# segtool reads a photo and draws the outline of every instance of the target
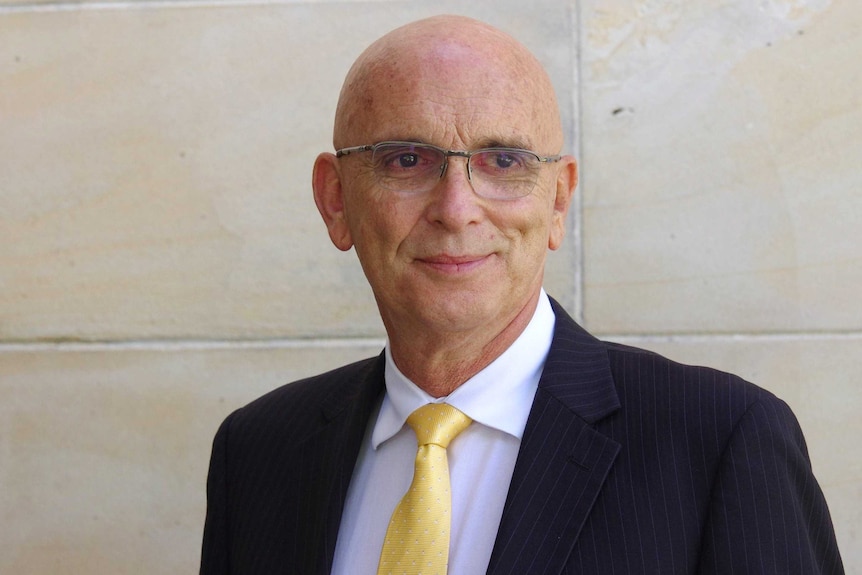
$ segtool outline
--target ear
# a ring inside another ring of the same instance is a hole
[[[353,245],[352,237],[346,220],[344,199],[342,190],[340,169],[336,155],[329,153],[321,153],[316,159],[313,170],[312,181],[315,203],[325,223],[332,243],[339,249],[343,251],[349,250]]]
[[[549,237],[549,248],[554,251],[560,247],[565,236],[567,215],[578,181],[578,165],[574,157],[566,155],[560,161],[561,165],[557,176],[555,197]]]

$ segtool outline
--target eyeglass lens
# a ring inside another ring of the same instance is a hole
[[[381,186],[387,189],[409,193],[419,193],[428,191],[435,187],[443,174],[448,155],[443,151],[434,147],[419,144],[409,145],[400,144],[379,144],[374,148],[372,158],[374,172]],[[536,156],[526,151],[507,149],[486,149],[471,153],[468,160],[471,183],[476,194],[488,198],[515,198],[529,195],[536,183],[540,162]]]

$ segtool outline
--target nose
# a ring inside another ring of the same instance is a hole
[[[454,157],[464,158],[464,164],[466,168],[466,173],[468,180],[472,181],[471,176],[472,176],[471,172],[470,159],[471,156],[469,152],[463,151],[450,150],[445,153],[441,167],[440,178],[445,177],[450,161]]]
[[[436,186],[429,195],[430,200],[426,212],[428,220],[434,224],[450,230],[457,230],[481,220],[482,214],[481,199],[474,193],[470,179],[467,156],[463,154],[450,154],[441,171],[441,177]]]

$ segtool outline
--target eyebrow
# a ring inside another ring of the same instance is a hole
[[[489,148],[507,148],[531,150],[530,144],[524,139],[520,137],[506,140],[506,139],[491,136],[479,139],[476,144],[468,149],[468,151]],[[387,138],[379,141],[396,141],[420,144],[435,145],[425,140],[413,137],[395,137],[391,138]],[[443,146],[445,150],[450,148]]]
[[[521,137],[509,138],[509,139],[490,137],[479,140],[476,149],[487,148],[510,148],[530,150],[531,148],[529,143]]]

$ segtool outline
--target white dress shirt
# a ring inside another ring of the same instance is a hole
[[[523,433],[553,335],[555,315],[543,290],[534,316],[523,332],[501,356],[446,397],[433,398],[407,379],[396,367],[387,346],[385,373],[386,392],[377,412],[370,419],[349,488],[338,536],[332,573],[336,575],[376,575],[380,552],[392,512],[411,483],[417,446],[415,435],[406,422],[408,415],[424,404],[436,402],[448,403],[473,418],[473,423],[452,442],[447,450],[451,476],[452,516],[449,568],[450,575],[467,575],[483,573],[487,570]]]

